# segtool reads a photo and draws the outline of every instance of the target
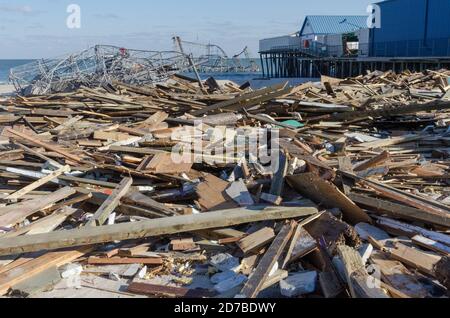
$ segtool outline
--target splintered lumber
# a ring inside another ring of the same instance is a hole
[[[340,208],[344,214],[344,218],[350,223],[354,225],[361,223],[372,223],[370,217],[347,197],[334,185],[325,181],[313,173],[306,173],[293,176],[288,176],[287,180],[290,185],[301,194],[305,196],[319,204],[323,204],[329,208]]]
[[[32,215],[37,212],[49,207],[55,203],[64,199],[76,193],[75,189],[68,187],[66,187],[44,197],[32,200],[10,205],[6,207],[0,207],[0,226],[4,226],[13,225],[22,221],[26,218]]]
[[[395,259],[410,267],[417,269],[423,273],[434,277],[435,274],[433,269],[436,263],[440,261],[441,257],[436,256],[429,254],[427,254],[417,249],[411,248],[400,243],[397,243],[394,248],[390,250],[390,256]]]
[[[290,262],[294,260],[304,256],[309,253],[309,249],[312,244],[311,239],[314,240],[315,246],[317,246],[315,240],[306,231],[303,227],[316,220],[322,216],[325,212],[320,212],[300,222],[299,223],[293,235],[287,251],[281,268],[285,268]],[[306,240],[303,239],[306,238]]]
[[[95,227],[87,227],[75,230],[61,231],[46,234],[34,235],[23,237],[0,239],[0,255],[10,255],[19,253],[40,251],[41,250],[52,250],[62,248],[104,243],[125,240],[180,233],[208,229],[222,228],[236,225],[269,220],[278,220],[307,217],[318,213],[317,208],[303,207],[277,207],[255,206],[250,208],[241,208],[200,214],[169,217],[154,220]]]
[[[149,163],[143,170],[158,174],[173,174],[188,173],[191,169],[193,163],[186,163],[182,162],[178,163],[173,161],[171,153],[164,153],[160,154],[156,154]]]
[[[172,240],[170,243],[170,245],[173,251],[186,251],[194,249],[197,247],[192,238],[188,238],[186,239],[182,239]]]
[[[64,150],[59,148],[59,147],[48,144],[37,139],[20,132],[14,130],[7,127],[6,131],[16,136],[26,140],[29,142],[46,149],[57,153],[61,155],[70,160],[80,163],[84,160],[83,159]]]
[[[0,273],[0,295],[4,295],[8,292],[10,288],[54,266],[59,267],[71,262],[92,251],[92,247],[87,246],[75,250],[50,252],[31,260],[8,271]]]
[[[88,260],[88,264],[91,265],[122,265],[131,264],[156,265],[162,265],[163,263],[163,259],[161,258],[127,258],[119,257],[105,258],[93,257],[89,257]]]
[[[446,255],[444,256],[450,255],[450,246],[445,245],[422,236],[418,235],[417,235],[412,238],[413,242],[423,248],[434,251],[441,254]]]
[[[260,292],[269,275],[275,264],[278,260],[283,252],[290,239],[297,224],[294,222],[290,222],[284,226],[264,255],[254,272],[244,286],[240,294],[241,295],[246,298],[256,298]]]
[[[204,179],[204,181],[198,184],[196,188],[196,192],[199,198],[198,201],[199,205],[203,208],[204,211],[213,211],[229,209],[234,208],[238,206],[229,196],[226,192],[227,188],[229,187],[229,183],[221,179],[214,176],[215,175],[208,174]]]
[[[144,207],[153,211],[156,211],[165,215],[170,216],[174,215],[174,213],[171,209],[160,203],[143,194],[138,191],[135,191],[132,187],[131,191],[122,198],[122,202],[130,204]]]
[[[445,234],[432,231],[424,229],[420,227],[409,224],[404,223],[394,220],[382,217],[378,217],[377,223],[382,227],[388,230],[392,230],[401,234],[402,235],[407,236],[411,238],[419,234],[425,237],[444,244],[450,247],[450,236]]]
[[[0,234],[0,238],[12,237],[16,237],[25,234],[29,235],[36,234],[46,233],[50,232],[54,230],[68,218],[69,216],[74,214],[78,210],[67,206],[64,206],[61,210],[54,213],[46,217],[40,219],[34,222],[15,231],[9,232],[5,234]]]
[[[120,203],[121,198],[125,196],[128,192],[133,183],[133,178],[124,178],[117,187],[108,198],[100,207],[96,212],[89,223],[90,225],[95,226],[100,226],[104,224],[108,218],[111,213],[117,208]]]
[[[22,197],[30,192],[51,181],[55,179],[64,173],[69,172],[71,168],[69,167],[71,166],[64,166],[56,171],[51,173],[43,178],[35,182],[34,182],[18,191],[6,197],[5,200],[16,200]]]
[[[448,289],[446,290],[450,290],[450,257],[447,256],[442,258],[439,262],[435,264],[434,270],[436,278]]]
[[[389,117],[397,115],[414,114],[418,112],[424,111],[443,110],[450,109],[450,102],[436,101],[426,104],[414,104],[396,108],[388,107],[376,110],[366,111],[359,111],[341,114],[336,114],[332,116],[332,120],[351,120],[359,118],[374,117]]]
[[[266,227],[240,240],[237,244],[244,254],[250,253],[256,251],[262,247],[263,247],[272,241],[275,237],[275,231],[271,228]]]
[[[390,259],[388,254],[380,251],[374,251],[370,259],[372,263],[377,266],[381,274],[381,280],[410,297],[417,298],[424,298],[428,296],[428,292],[422,284],[418,280],[403,264],[398,261]]]
[[[353,179],[358,181],[374,190],[382,196],[391,199],[401,202],[410,206],[430,212],[443,213],[450,213],[450,208],[446,205],[436,201],[430,198],[425,198],[406,192],[376,181],[363,178],[359,177],[355,175],[344,171],[340,171],[340,173]]]
[[[289,264],[303,257],[311,252],[317,248],[317,242],[304,228],[299,226],[296,231],[293,237],[290,248],[288,254],[289,258],[286,258],[282,267],[285,268]]]
[[[370,208],[373,211],[378,211],[382,214],[386,214],[395,217],[399,217],[407,220],[411,220],[422,221],[431,224],[439,225],[447,227],[450,227],[450,214],[444,213],[430,212],[408,206],[398,204],[362,195],[352,193],[349,196],[350,199],[359,205]]]
[[[267,94],[269,94],[268,100],[272,99],[272,98],[286,94],[285,87],[287,86],[288,82],[285,83],[279,84],[273,86],[242,95],[233,99],[218,103],[192,113],[193,116],[199,116],[218,110],[223,110],[232,106],[237,105],[244,104],[248,107],[256,104],[247,102],[249,101],[258,98]],[[279,95],[272,96],[276,91]]]
[[[337,250],[342,261],[344,266],[344,269],[351,295],[354,298],[389,298],[380,288],[375,286],[374,282],[372,282],[372,286],[369,286],[370,278],[365,268],[365,264],[364,264],[360,255],[356,250],[350,247],[344,245],[342,246],[338,246]]]
[[[216,294],[207,290],[197,289],[190,289],[182,287],[176,287],[157,285],[144,283],[132,282],[128,287],[128,292],[137,294],[141,295],[161,297],[178,298],[207,298],[214,297]]]
[[[358,172],[366,170],[370,168],[372,168],[385,162],[390,157],[389,152],[385,151],[380,154],[374,157],[355,166],[353,170],[356,172]]]

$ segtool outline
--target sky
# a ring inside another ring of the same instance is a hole
[[[0,59],[19,59],[56,57],[72,52],[77,52],[98,44],[108,44],[132,49],[163,50],[173,50],[172,36],[177,35],[186,41],[217,44],[223,48],[229,56],[239,53],[247,45],[252,56],[257,56],[259,39],[299,32],[305,15],[365,15],[367,6],[376,1],[370,0],[192,0],[33,0],[0,0]],[[78,4],[81,10],[80,28],[67,28],[67,21],[69,14],[66,8],[71,4]]]

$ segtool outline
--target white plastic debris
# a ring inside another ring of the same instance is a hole
[[[363,261],[363,264],[366,264],[368,261],[374,250],[373,246],[370,244],[363,244],[358,250],[359,254],[360,254]]]
[[[239,268],[240,266],[239,259],[229,254],[225,253],[221,254],[218,254],[211,257],[210,264],[220,271],[224,272],[227,271],[234,271],[236,272]]]
[[[285,279],[280,282],[281,294],[286,297],[295,297],[307,294],[313,293],[316,289],[317,278],[318,278],[317,272],[313,271],[304,272],[292,275]]]
[[[83,271],[83,267],[79,264],[75,263],[71,263],[64,266],[59,269],[60,271],[61,277],[64,279],[80,275]]]

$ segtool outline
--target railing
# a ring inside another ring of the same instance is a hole
[[[301,52],[308,56],[320,58],[331,57],[365,57],[369,56],[374,57],[450,57],[450,38],[443,38],[441,39],[431,39],[426,41],[420,40],[400,41],[396,41],[372,43],[359,43],[357,49],[352,49],[346,48],[342,45],[332,46],[316,42],[311,43],[310,47],[306,48],[303,45],[279,46],[272,47],[269,52],[288,51]]]

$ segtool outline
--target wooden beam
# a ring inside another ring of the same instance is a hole
[[[268,245],[275,237],[275,233],[273,229],[268,227],[262,229],[241,239],[237,244],[242,251],[246,254],[257,251],[266,245]]]
[[[339,208],[342,210],[345,220],[354,225],[361,223],[372,223],[371,218],[360,208],[354,203],[334,185],[322,179],[313,173],[303,173],[303,174],[292,176],[288,176],[287,180],[290,185],[301,194],[305,196],[319,204],[322,204],[329,208]]]
[[[263,287],[269,276],[270,272],[280,257],[284,249],[288,243],[290,239],[297,224],[294,222],[290,222],[284,226],[262,258],[255,271],[245,285],[240,293],[243,297],[248,298],[256,298]]]
[[[356,172],[358,172],[366,170],[370,168],[372,168],[380,164],[385,162],[390,156],[389,152],[385,151],[380,154],[374,157],[355,166],[353,170]]]
[[[79,249],[70,251],[57,251],[48,253],[29,261],[8,271],[4,272],[0,274],[0,295],[5,295],[11,287],[32,277],[54,266],[58,267],[64,265],[73,261],[87,253],[91,252],[93,249],[90,247],[84,247]]]
[[[16,136],[26,140],[29,142],[46,149],[57,153],[61,155],[70,160],[74,161],[78,163],[82,163],[83,159],[64,150],[56,146],[48,144],[39,140],[35,138],[9,128],[6,128],[6,131]]]
[[[224,228],[226,227],[255,222],[270,220],[279,220],[306,217],[318,213],[317,208],[301,207],[277,207],[255,206],[248,209],[242,208],[199,214],[170,217],[140,222],[119,224],[107,226],[93,227],[87,227],[79,229],[65,231],[61,231],[40,235],[33,235],[8,239],[0,239],[0,255],[8,255],[27,252],[33,252],[43,250],[51,250],[68,247],[80,246],[126,240],[188,232],[206,229]]]
[[[337,250],[342,261],[344,265],[344,269],[351,295],[354,298],[389,298],[381,289],[374,286],[368,286],[368,280],[369,276],[365,268],[365,264],[364,264],[360,255],[356,250],[350,247],[346,246],[338,246]]]
[[[222,110],[228,108],[232,106],[242,104],[240,103],[245,103],[249,104],[247,101],[263,96],[269,93],[273,94],[275,92],[280,91],[282,96],[285,92],[279,90],[284,90],[287,85],[287,81],[286,83],[278,84],[271,87],[266,88],[242,95],[231,100],[229,100],[215,104],[203,109],[196,111],[191,114],[194,116],[200,116],[216,110]],[[274,97],[269,97],[272,98]]]
[[[151,257],[144,258],[132,257],[134,258],[120,257],[105,258],[93,257],[89,257],[88,260],[88,264],[91,265],[120,265],[131,264],[156,265],[162,265],[163,263],[163,259],[161,258],[149,258]]]
[[[408,220],[420,221],[425,222],[431,224],[438,225],[446,227],[450,227],[450,214],[446,213],[434,213],[415,208],[378,199],[363,195],[351,193],[349,196],[350,199],[359,205],[370,208],[371,211],[378,212],[382,214],[386,214],[395,217],[399,217]]]
[[[15,204],[0,208],[0,226],[6,226],[13,225],[17,223],[22,221],[33,214],[51,206],[51,205],[68,197],[76,193],[76,191],[69,187],[65,187],[51,194],[38,199],[27,201],[21,203]]]
[[[182,287],[175,287],[156,285],[152,284],[132,282],[128,287],[128,292],[143,295],[160,297],[181,298],[207,298],[214,297],[216,294],[207,290],[191,289],[186,288]]]
[[[440,261],[441,257],[430,255],[432,254],[427,254],[417,249],[411,248],[400,243],[397,243],[394,248],[390,250],[390,256],[395,259],[410,267],[417,269],[421,272],[425,274],[430,276],[435,277],[434,266],[436,264]]]
[[[128,177],[123,179],[117,187],[108,198],[100,207],[96,212],[88,224],[92,226],[100,226],[104,224],[108,218],[111,213],[117,208],[120,203],[120,200],[127,194],[131,187],[133,183],[133,179]]]
[[[19,199],[30,192],[55,179],[64,173],[68,172],[71,170],[70,166],[65,166],[55,171],[44,177],[32,183],[18,191],[6,197],[4,200],[15,200]]]

